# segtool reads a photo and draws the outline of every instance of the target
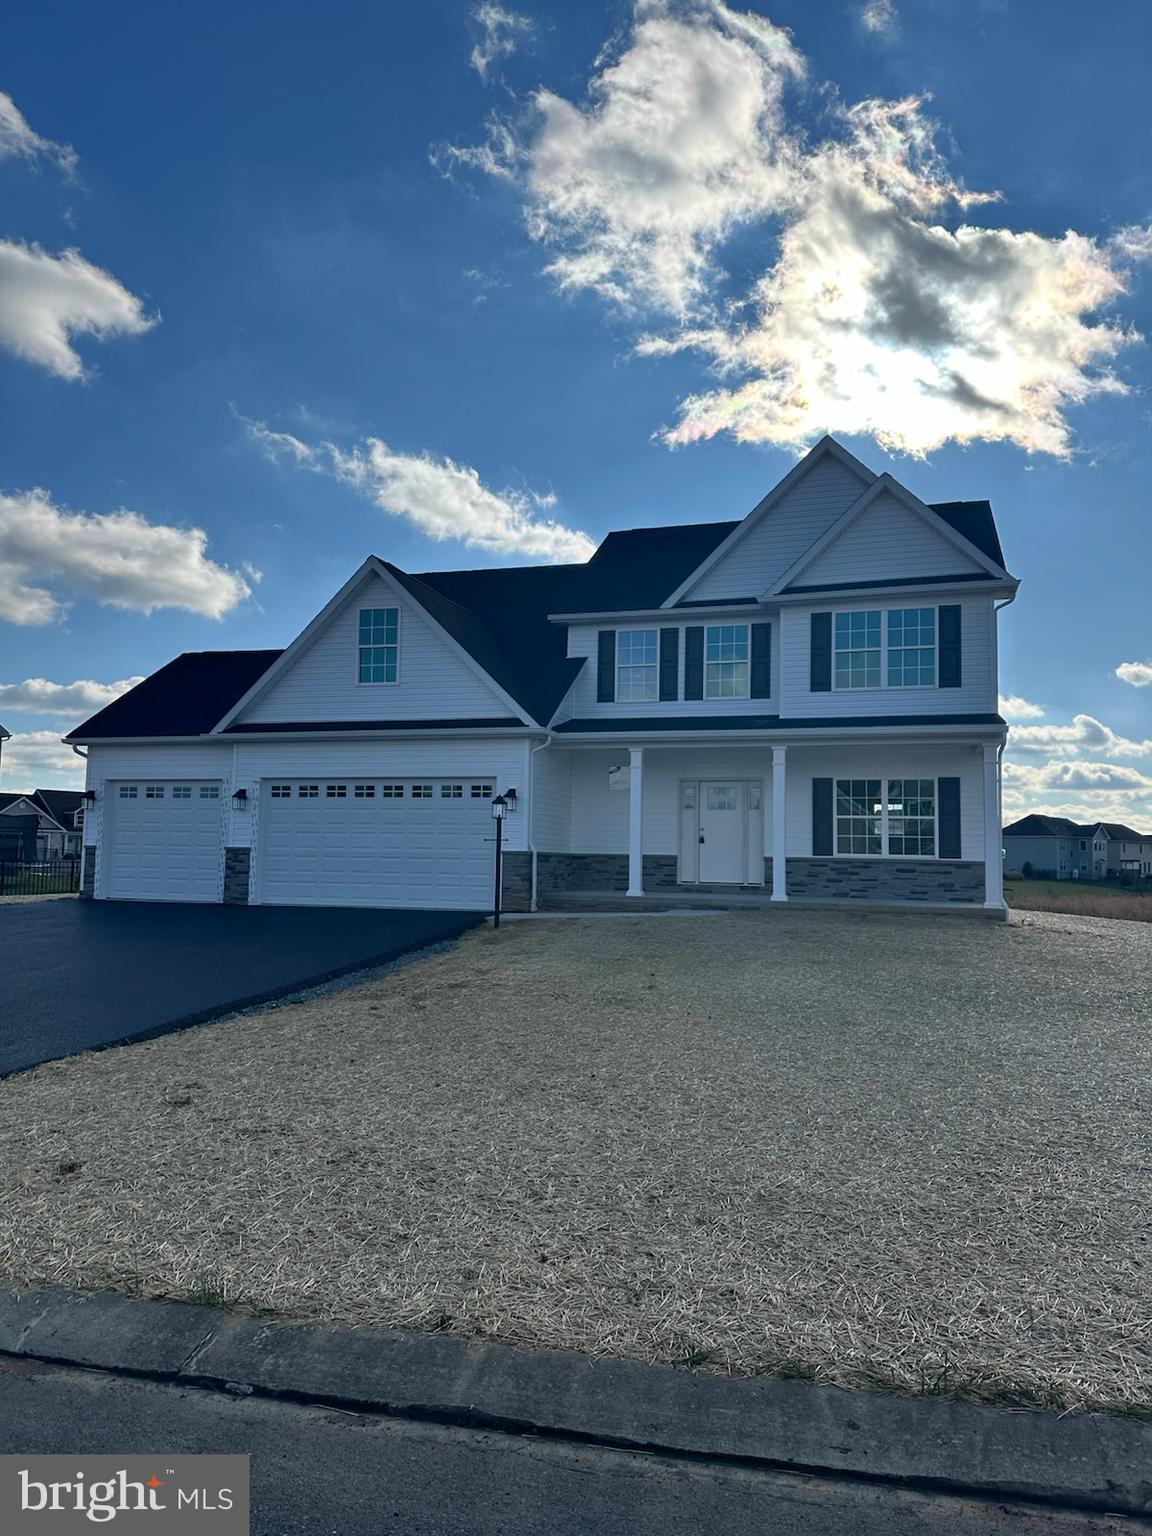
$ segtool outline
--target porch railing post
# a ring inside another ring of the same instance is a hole
[[[643,748],[629,748],[629,826],[628,881],[627,896],[643,896]]]
[[[784,902],[788,901],[786,860],[787,841],[786,836],[786,746],[772,746],[772,793],[771,816],[772,880],[771,901]]]
[[[983,744],[983,789],[985,885],[985,908],[1004,909],[1000,774],[1000,747],[995,744]]]

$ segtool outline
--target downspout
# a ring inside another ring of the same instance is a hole
[[[1003,878],[1004,862],[1003,839],[1003,784],[1002,780],[1003,758],[1007,743],[1007,736],[998,744],[997,757],[997,799],[996,812],[998,820],[998,842],[1001,863],[999,884],[1003,902]],[[996,665],[997,707],[999,711],[999,639],[998,622],[994,625],[994,637]],[[1015,589],[1011,595],[999,603],[993,603],[994,615],[998,616],[1001,610],[1013,602],[1017,594]]]
[[[546,740],[531,749],[529,756],[529,822],[528,849],[530,853],[531,882],[530,911],[534,912],[538,910],[538,853],[535,842],[534,831],[534,824],[536,800],[535,791],[535,757],[540,752],[553,744],[553,735],[549,732]]]

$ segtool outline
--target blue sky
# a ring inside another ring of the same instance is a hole
[[[1008,773],[1009,806],[1152,821],[1151,406],[1150,129],[1143,69],[1152,43],[1152,13],[1137,0],[1118,0],[1086,28],[1082,4],[1001,0],[789,0],[752,10],[705,0],[588,4],[261,5],[210,4],[190,23],[143,5],[42,7],[5,40],[0,113],[0,719],[13,734],[0,784],[9,789],[80,781],[58,738],[119,685],[185,650],[286,644],[370,550],[413,570],[578,557],[612,527],[742,516],[825,429],[928,500],[990,497],[1022,595],[1002,621],[1002,689],[1023,700]]]

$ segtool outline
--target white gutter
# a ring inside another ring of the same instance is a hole
[[[530,853],[531,882],[530,903],[530,911],[534,912],[538,910],[538,851],[536,847],[534,835],[534,821],[536,800],[535,793],[535,756],[552,744],[554,739],[550,732],[547,739],[532,748],[529,755],[528,796],[529,809],[528,836],[528,849]]]
[[[394,739],[432,738],[436,740],[458,738],[515,738],[542,734],[545,728],[525,725],[516,720],[506,727],[433,729],[417,728],[410,730],[312,730],[292,732],[230,732],[189,736],[147,737],[102,737],[81,739],[85,746],[153,745],[160,744],[204,744],[217,746],[266,741],[288,741],[301,742],[321,740],[365,739],[383,741]]]

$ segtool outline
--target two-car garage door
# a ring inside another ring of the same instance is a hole
[[[494,861],[490,802],[495,788],[493,780],[473,778],[423,780],[397,779],[316,778],[305,780],[273,780],[262,783],[256,842],[259,849],[258,901],[269,904],[386,906],[483,909],[490,904]]]

